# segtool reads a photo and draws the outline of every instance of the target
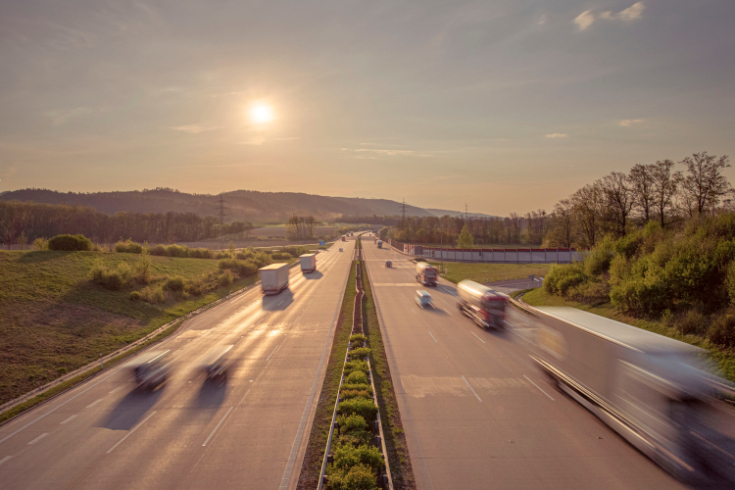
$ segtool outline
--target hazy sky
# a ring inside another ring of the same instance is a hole
[[[404,1],[397,0],[193,1],[64,1],[0,0],[0,191],[34,187],[71,191],[129,190],[167,186],[189,192],[212,193],[229,190],[294,191],[336,196],[388,198],[431,207],[498,214],[546,208],[586,183],[613,171],[666,158],[678,160],[696,151],[735,155],[735,0],[603,0],[586,2],[566,0]],[[253,123],[249,113],[254,103],[267,104],[275,116],[269,123]]]

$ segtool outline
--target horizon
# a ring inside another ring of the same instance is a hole
[[[165,4],[71,2],[60,6],[48,1],[13,3],[0,6],[0,52],[6,61],[0,84],[0,189],[47,188],[65,192],[109,192],[148,185],[216,195],[248,187],[263,192],[300,192],[325,196],[402,201],[424,209],[468,209],[472,213],[504,216],[547,210],[579,188],[614,171],[628,172],[634,164],[670,159],[676,162],[696,152],[732,156],[735,115],[731,84],[735,74],[735,36],[723,36],[735,11],[732,1],[601,0],[583,3],[561,0],[534,3],[342,2],[323,0],[308,3],[289,2],[287,8],[266,3],[223,2],[210,10],[193,1]],[[732,181],[735,171],[727,169],[724,173]]]

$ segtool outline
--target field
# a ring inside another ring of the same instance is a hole
[[[444,262],[445,273],[443,277],[452,282],[457,283],[462,280],[469,279],[481,283],[492,282],[501,280],[526,278],[530,275],[543,276],[548,272],[552,264],[481,264]],[[430,261],[430,263],[440,269],[440,262],[436,262]]]
[[[226,295],[230,291],[249,285],[257,280],[256,274],[203,295],[184,298],[167,292],[165,303],[155,304],[129,300],[131,288],[111,292],[92,282],[89,272],[98,260],[105,266],[113,268],[124,262],[133,267],[141,256],[132,254],[89,252],[13,252],[1,251],[0,256],[0,381],[0,404],[8,401],[98,358],[100,353],[107,354],[143,336],[175,318]],[[177,276],[190,281],[218,270],[218,260],[209,259],[174,258],[152,256],[152,279]]]

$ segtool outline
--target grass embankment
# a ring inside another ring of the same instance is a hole
[[[363,271],[363,287],[365,293],[362,300],[363,314],[363,330],[368,339],[368,344],[371,348],[370,361],[373,373],[373,379],[379,404],[384,436],[394,488],[398,490],[407,489],[415,489],[416,485],[409,456],[404,432],[382,337],[370,282],[367,278],[367,271]]]
[[[691,334],[683,335],[674,328],[665,325],[662,320],[650,319],[641,319],[622,313],[610,301],[592,306],[581,303],[556,295],[548,293],[542,288],[535,288],[523,294],[523,300],[531,306],[563,306],[572,307],[638,327],[665,336],[707,349],[710,353],[713,359],[721,368],[723,376],[735,383],[735,354],[719,348],[700,336]]]
[[[462,280],[467,279],[482,283],[491,282],[509,279],[519,279],[526,278],[530,275],[545,276],[552,264],[510,264],[488,263],[466,263],[446,262],[445,260],[444,265],[445,273],[442,277],[454,283],[458,283]],[[429,263],[438,268],[441,268],[441,262],[429,261]]]
[[[36,252],[0,252],[0,382],[0,403],[6,402],[99,358],[100,353],[106,355],[144,336],[163,325],[257,280],[257,275],[235,281],[197,296],[166,291],[162,302],[157,304],[130,300],[131,289],[109,290],[91,281],[90,272],[96,264],[116,271],[122,263],[134,269],[141,255],[121,253],[40,251]],[[181,278],[185,281],[196,281],[205,276],[220,273],[218,260],[150,256],[151,285],[164,281],[168,277]],[[142,289],[142,285],[134,285],[133,289]]]
[[[324,381],[317,406],[308,444],[297,488],[301,490],[314,490],[318,485],[320,472],[334,408],[341,378],[343,366],[352,329],[352,316],[356,293],[356,262],[353,261],[338,319]]]

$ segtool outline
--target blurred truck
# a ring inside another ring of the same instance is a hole
[[[381,240],[377,240],[377,248],[382,249],[383,241]]]
[[[418,262],[416,265],[416,280],[420,283],[424,285],[431,286],[436,286],[438,279],[438,271],[436,268],[425,262]]]
[[[206,380],[220,384],[224,384],[227,380],[228,372],[232,362],[231,351],[234,345],[221,345],[213,348],[199,361],[199,369],[206,374]]]
[[[346,236],[344,235],[342,235],[341,239],[342,241],[346,241]]]
[[[303,273],[310,273],[316,271],[316,254],[305,254],[300,256],[300,261],[301,269]]]
[[[164,351],[150,351],[137,356],[125,365],[130,370],[138,389],[146,391],[151,391],[166,381],[170,373],[171,369],[166,356],[170,350]]]
[[[507,301],[507,296],[471,280],[463,280],[458,284],[457,289],[459,299],[458,306],[461,312],[473,320],[480,326],[486,329],[491,327],[496,328],[503,328],[505,324],[505,312]]]
[[[274,294],[279,294],[282,290],[287,288],[289,284],[289,264],[285,263],[275,263],[259,269],[261,284],[263,294],[269,295]]]
[[[715,422],[709,417],[714,386],[728,383],[697,367],[706,351],[697,347],[632,326],[573,308],[563,307],[540,307],[531,311],[536,317],[535,344],[532,358],[557,386],[589,410],[638,449],[680,479],[692,482],[703,482],[714,476],[733,482],[735,477],[735,446],[732,439],[719,432],[716,428],[734,427],[735,418],[730,413],[729,422]]]

